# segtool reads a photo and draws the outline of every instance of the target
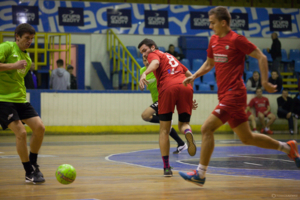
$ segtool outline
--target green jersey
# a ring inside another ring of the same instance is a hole
[[[153,103],[157,101],[158,101],[158,97],[157,82],[156,78],[153,72],[149,73],[146,77],[146,79],[149,83],[147,88],[148,88],[150,92],[152,97]],[[146,71],[146,67],[144,67],[140,69],[140,75],[144,72]]]
[[[32,62],[30,56],[29,58],[29,53],[21,51],[16,42],[5,42],[0,44],[0,63],[6,64],[7,63],[15,63],[21,60],[26,60],[27,65],[24,69],[0,71],[0,102],[22,103],[26,103],[26,90],[24,82],[24,78],[31,66]]]

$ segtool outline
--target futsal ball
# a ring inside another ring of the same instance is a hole
[[[76,176],[76,172],[75,168],[71,165],[67,164],[63,164],[58,167],[55,174],[56,175],[56,179],[62,184],[69,184],[73,182],[75,180]]]

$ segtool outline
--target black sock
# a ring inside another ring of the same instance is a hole
[[[177,133],[174,128],[172,128],[169,135],[177,142],[178,146],[183,146],[184,144],[184,143]]]
[[[38,154],[30,152],[29,158],[30,162],[32,165],[36,165],[37,163],[37,156]]]
[[[149,121],[152,123],[159,123],[159,117],[156,115],[152,115],[152,119]]]
[[[31,174],[33,170],[32,166],[30,162],[22,162],[24,168],[26,172],[26,175],[30,175]]]

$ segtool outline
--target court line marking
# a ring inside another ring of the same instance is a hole
[[[251,163],[249,162],[244,162],[244,164],[246,164],[258,166],[262,166],[262,164]]]
[[[238,155],[230,154],[227,156],[238,157],[243,157],[254,158],[268,160],[274,160],[279,161],[290,162],[294,163],[294,161],[282,159],[267,158],[260,157],[250,156]]]
[[[126,162],[121,161],[117,161],[111,160],[108,158],[115,155],[117,155],[123,154],[130,153],[145,151],[158,149],[156,147],[155,149],[151,149],[138,151],[125,152],[116,154],[112,154],[105,157],[105,160],[112,162],[121,163],[133,166],[137,166],[147,168],[159,170],[162,170],[157,168],[151,167],[150,167],[142,165],[134,164]],[[229,176],[240,177],[255,178],[272,179],[278,180],[278,178],[265,177],[253,176],[249,176],[235,175],[227,174],[209,173],[205,173],[208,174],[212,175]],[[288,179],[281,179],[284,180],[298,181],[300,180]],[[171,169],[173,170],[171,171],[180,171],[181,170]],[[207,166],[213,168],[217,168],[219,167],[215,167]],[[186,172],[190,172],[188,171],[182,170],[181,171]],[[182,161],[176,160],[176,162],[180,162]],[[198,165],[190,164],[188,165],[192,165],[196,166]],[[229,168],[227,169],[231,169],[233,168]],[[188,163],[183,163],[186,164]]]

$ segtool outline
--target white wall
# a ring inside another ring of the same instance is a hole
[[[127,125],[149,125],[149,123],[145,122],[141,119],[141,113],[152,104],[150,93],[138,94],[140,93],[41,93],[41,118],[46,126],[105,126],[114,125],[118,126]],[[217,105],[218,101],[216,94],[194,94],[194,98],[199,104],[198,109],[192,113],[191,124],[196,125],[202,125],[206,119]],[[276,115],[277,109],[277,99],[280,95],[276,95],[266,94],[268,95],[263,95],[270,100],[271,111]],[[173,124],[178,124],[178,117],[175,112],[173,119]],[[254,94],[248,94],[248,103],[254,96]],[[287,121],[275,121],[275,123],[282,123],[287,124]]]

